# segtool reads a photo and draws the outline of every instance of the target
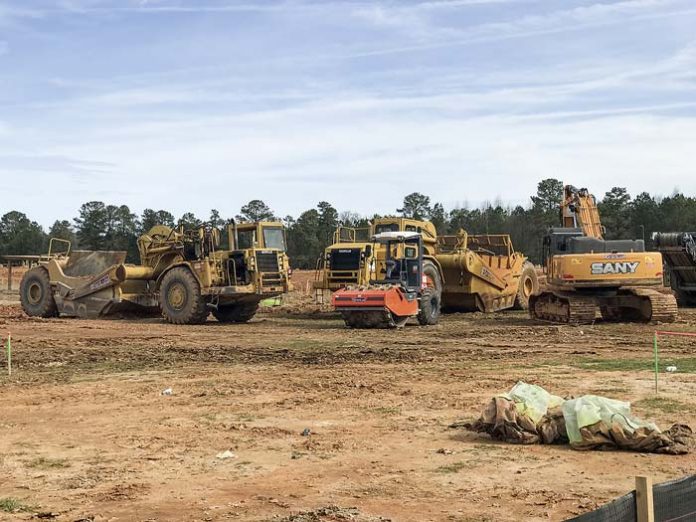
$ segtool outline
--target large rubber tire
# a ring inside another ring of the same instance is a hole
[[[419,310],[417,318],[420,325],[433,325],[438,324],[440,315],[441,303],[441,298],[440,293],[431,288],[427,288],[422,291],[419,303]]]
[[[422,325],[434,325],[438,323],[441,311],[442,280],[437,266],[431,260],[424,260],[423,265],[423,274],[428,276],[432,282],[432,287],[427,288],[422,291],[419,304],[418,322]]]
[[[200,324],[205,322],[209,313],[206,302],[202,297],[199,283],[189,269],[185,267],[175,267],[165,274],[160,285],[159,301],[163,317],[172,324]]]
[[[518,284],[518,289],[513,308],[520,310],[528,310],[530,297],[539,291],[539,282],[536,270],[533,264],[529,262],[524,262]]]
[[[254,317],[257,312],[259,307],[259,303],[244,303],[240,304],[221,306],[212,312],[214,316],[219,322],[228,323],[245,323]]]
[[[53,295],[50,283],[49,275],[46,269],[42,267],[36,267],[26,272],[21,281],[20,286],[20,297],[21,305],[25,313],[30,316],[47,318],[54,317],[58,315],[57,307]]]

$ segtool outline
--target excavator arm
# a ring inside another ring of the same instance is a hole
[[[581,228],[585,236],[599,239],[603,239],[605,229],[601,223],[600,216],[594,196],[588,192],[586,188],[578,189],[571,185],[565,185],[563,199],[561,206],[561,218],[563,227],[572,228]]]

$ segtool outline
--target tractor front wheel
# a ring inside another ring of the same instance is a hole
[[[200,324],[206,321],[208,314],[208,308],[201,294],[200,285],[189,269],[180,266],[174,268],[165,274],[160,285],[160,306],[164,319],[173,324]]]
[[[30,316],[47,318],[54,317],[58,315],[57,307],[53,295],[50,283],[49,275],[46,269],[42,267],[30,269],[23,277],[20,284],[20,297],[21,305],[25,313]]]

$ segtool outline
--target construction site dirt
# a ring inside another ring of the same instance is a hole
[[[661,344],[661,367],[676,366],[676,371],[660,373],[659,395],[655,395],[652,342],[655,325],[602,323],[577,327],[533,322],[525,312],[446,314],[438,326],[408,326],[403,330],[347,330],[341,318],[312,305],[304,275],[295,273],[295,292],[282,307],[260,313],[247,324],[174,325],[158,317],[97,320],[27,318],[11,293],[0,296],[0,329],[12,334],[12,376],[7,376],[5,348],[0,356],[0,497],[17,508],[0,514],[0,520],[29,519],[36,515],[57,520],[190,520],[373,521],[562,520],[594,508],[633,489],[635,475],[650,475],[655,483],[696,473],[696,455],[652,455],[624,452],[577,452],[565,446],[513,446],[449,426],[461,419],[475,419],[489,398],[524,379],[561,396],[596,394],[632,402],[635,413],[666,428],[676,421],[696,426],[696,351],[690,338],[669,338]],[[696,310],[682,309],[673,330],[696,332]]]

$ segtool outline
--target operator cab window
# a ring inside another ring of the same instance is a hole
[[[238,249],[249,249],[254,247],[255,237],[255,230],[244,230],[242,231],[238,231]]]
[[[384,224],[380,225],[377,225],[375,229],[375,233],[378,234],[385,232],[394,232],[398,231],[398,225],[396,224]]]
[[[283,229],[279,227],[264,227],[263,230],[265,248],[273,249],[277,249],[281,251],[285,251],[285,239]]]

